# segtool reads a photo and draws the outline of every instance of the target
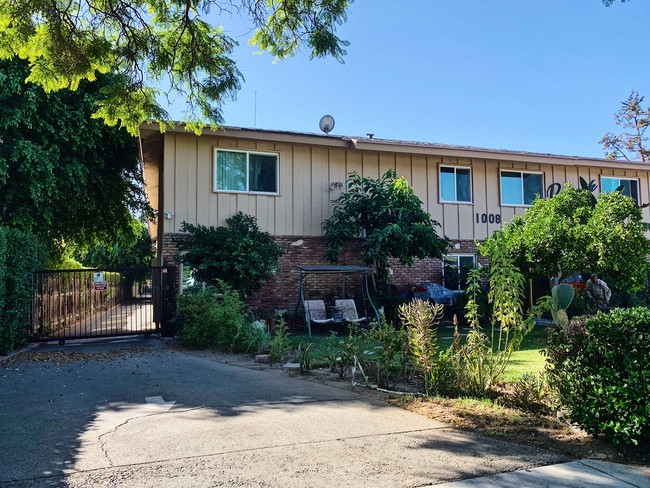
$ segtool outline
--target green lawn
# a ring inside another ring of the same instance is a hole
[[[542,326],[536,326],[525,338],[519,351],[516,351],[512,356],[504,374],[504,381],[512,381],[517,379],[526,373],[539,373],[544,369],[545,361],[545,356],[539,351],[545,347],[546,328]]]
[[[526,373],[539,373],[544,369],[545,358],[540,351],[544,346],[546,333],[544,326],[537,326],[525,338],[519,351],[514,352],[504,374],[504,381],[514,381]],[[330,332],[326,330],[313,331],[310,339],[303,330],[291,336],[294,346],[311,344],[312,367],[328,367],[327,356],[327,349],[333,340]],[[452,342],[453,329],[439,327],[438,332],[439,344],[442,349],[448,347]],[[347,337],[347,332],[340,330],[336,332],[338,338]],[[466,330],[461,330],[461,333],[466,333]]]
[[[531,373],[536,374],[541,372],[544,368],[545,362],[545,358],[540,351],[540,349],[529,349],[527,350],[521,350],[513,353],[507,366],[504,373],[503,379],[508,382],[516,380],[526,373]]]

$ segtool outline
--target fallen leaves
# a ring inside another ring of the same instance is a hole
[[[34,362],[40,363],[51,362],[57,365],[68,364],[84,361],[106,361],[118,358],[125,358],[135,354],[140,354],[148,351],[148,349],[142,348],[131,348],[129,349],[119,349],[110,351],[93,353],[73,352],[56,350],[43,352],[33,351],[25,351],[0,361],[0,366],[5,367],[18,364]]]

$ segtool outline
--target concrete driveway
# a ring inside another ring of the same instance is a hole
[[[252,369],[227,363],[215,357],[198,357],[170,349],[159,338],[36,347],[39,353],[55,350],[103,354],[98,357],[71,362],[23,362],[0,367],[0,486],[131,487],[243,486],[250,487],[326,487],[339,486],[372,487],[415,487],[551,464],[562,460],[557,455],[457,431],[450,427],[351,392],[296,378],[294,374],[276,369]],[[118,351],[126,347],[136,351]]]

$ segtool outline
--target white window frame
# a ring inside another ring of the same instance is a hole
[[[602,191],[603,185],[603,179],[618,180],[616,187],[620,186],[622,181],[632,181],[636,182],[637,188],[636,187],[637,196],[636,203],[640,206],[640,183],[639,178],[627,177],[622,177],[611,175],[600,175],[600,185],[601,193],[609,193]]]
[[[465,290],[465,283],[461,283],[460,278],[460,257],[471,257],[473,261],[474,267],[475,269],[477,265],[477,258],[476,254],[466,253],[453,253],[451,254],[447,254],[442,258],[443,262],[442,272],[443,278],[443,283],[447,288],[444,276],[445,270],[445,259],[452,257],[456,258],[456,266],[458,270],[458,290]]]
[[[248,150],[244,150],[215,147],[213,151],[213,192],[220,193],[254,194],[263,195],[280,195],[280,155],[276,152],[271,152]],[[247,190],[237,190],[221,189],[217,188],[217,176],[218,172],[217,168],[218,160],[218,152],[227,152],[242,153],[246,154],[246,186]],[[251,154],[255,155],[274,156],[276,160],[276,192],[252,191],[248,190],[250,185],[249,178],[249,159]]]
[[[537,174],[541,175],[542,179],[540,198],[544,198],[544,192],[545,182],[544,173],[540,171],[534,171],[514,169],[500,169],[499,178],[500,202],[500,206],[515,207],[525,207],[527,208],[532,206],[532,204],[524,204],[524,198],[523,175],[526,174]],[[502,175],[504,172],[513,173],[518,173],[522,175],[521,180],[521,204],[505,203],[503,201],[503,188],[501,183],[502,179]]]
[[[473,203],[473,184],[472,171],[471,167],[465,166],[461,166],[439,165],[439,199],[441,203],[448,203],[471,204]],[[457,169],[469,170],[469,191],[470,199],[467,201],[462,201],[458,200],[457,189]],[[453,169],[454,171],[454,200],[447,200],[443,199],[442,192],[442,168]]]

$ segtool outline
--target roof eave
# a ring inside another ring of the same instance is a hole
[[[525,152],[473,147],[454,146],[439,144],[360,138],[346,136],[326,135],[286,131],[232,127],[225,126],[215,130],[209,127],[204,128],[202,134],[279,143],[315,145],[356,150],[416,154],[428,156],[447,156],[472,159],[483,159],[569,166],[601,167],[636,170],[650,170],[650,164],[646,163],[604,159]],[[181,122],[172,126],[168,126],[166,132],[191,134]],[[140,130],[148,131],[159,130],[158,123],[143,123]]]

